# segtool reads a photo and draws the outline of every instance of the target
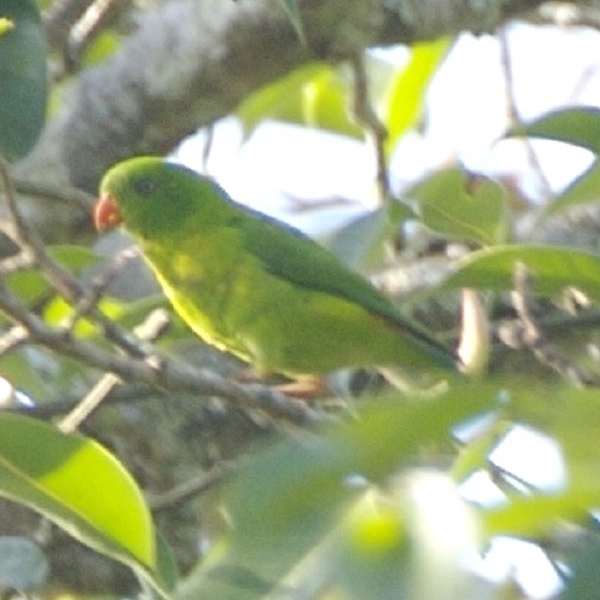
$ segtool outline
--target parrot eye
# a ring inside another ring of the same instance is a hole
[[[157,186],[155,182],[150,179],[145,178],[134,181],[133,185],[135,192],[141,196],[149,196],[155,191]]]

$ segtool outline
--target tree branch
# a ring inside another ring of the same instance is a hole
[[[11,293],[0,278],[0,308],[14,323],[23,327],[27,331],[29,343],[36,343],[102,371],[113,373],[125,382],[137,382],[146,384],[163,391],[175,391],[193,393],[206,396],[218,396],[241,408],[260,410],[278,419],[300,425],[311,425],[328,422],[327,416],[303,403],[261,385],[244,385],[226,379],[210,371],[157,355],[159,360],[151,364],[130,357],[117,355],[73,336],[70,332],[51,328],[29,310]]]
[[[461,30],[490,31],[506,19],[536,8],[542,1],[492,0],[476,3],[469,0],[390,1],[378,0],[299,0],[299,6],[308,46],[303,47],[278,0],[242,0],[226,2],[219,0],[174,0],[144,14],[136,21],[140,24],[109,60],[87,70],[65,99],[63,110],[49,125],[35,151],[23,164],[23,170],[61,186],[70,182],[91,192],[95,191],[99,178],[108,166],[126,157],[143,153],[162,154],[169,152],[186,136],[231,112],[250,93],[302,64],[318,59],[341,60],[354,56],[368,46],[396,43],[410,43],[456,33]]]

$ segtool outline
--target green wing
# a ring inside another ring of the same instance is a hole
[[[364,307],[368,311],[383,318],[398,330],[442,351],[449,355],[451,351],[432,337],[423,329],[400,314],[389,300],[383,296],[364,278],[346,266],[335,256],[298,230],[259,213],[240,207],[242,211],[250,213],[240,217],[239,227],[243,233],[245,249],[260,260],[267,271],[303,287],[323,292],[340,297]]]

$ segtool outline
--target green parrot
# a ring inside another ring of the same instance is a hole
[[[279,373],[294,378],[319,376],[343,367],[400,367],[404,369],[441,367],[454,369],[460,363],[454,353],[425,330],[399,313],[395,306],[367,281],[320,245],[296,229],[235,202],[215,182],[184,167],[156,157],[138,157],[119,163],[108,171],[101,182],[99,199],[94,210],[94,223],[100,232],[122,223],[140,246],[144,256],[173,307],[194,332],[207,343],[229,352],[249,363],[261,374]]]

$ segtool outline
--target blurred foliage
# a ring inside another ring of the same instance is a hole
[[[259,123],[267,119],[318,128],[323,130],[354,137],[363,137],[364,131],[360,124],[361,116],[354,113],[353,108],[356,104],[353,82],[356,76],[347,65],[332,65],[328,63],[315,63],[300,68],[251,95],[238,108],[236,113],[243,125],[246,135],[250,135]],[[397,143],[406,132],[417,126],[422,115],[424,96],[429,83],[450,47],[451,40],[444,39],[435,42],[419,44],[410,49],[406,65],[399,68],[375,54],[368,54],[364,59],[369,83],[367,100],[373,103],[378,117],[387,128],[386,145],[387,152],[391,153]]]
[[[438,393],[371,392],[350,400],[337,413],[339,423],[309,431],[279,430],[263,416],[239,411],[247,436],[270,433],[202,509],[203,531],[186,532],[195,545],[209,548],[184,579],[179,579],[173,550],[161,535],[177,538],[178,531],[158,531],[133,472],[151,492],[155,479],[168,488],[173,473],[156,475],[149,463],[173,465],[175,450],[163,441],[164,427],[181,446],[194,437],[200,408],[211,407],[210,440],[202,449],[202,467],[219,462],[223,423],[234,411],[202,397],[183,429],[163,423],[147,430],[138,426],[147,404],[127,403],[114,421],[109,450],[89,436],[64,433],[56,425],[7,412],[0,413],[0,495],[33,509],[78,541],[131,568],[140,578],[145,592],[178,598],[247,599],[301,595],[306,598],[356,599],[470,600],[525,597],[511,579],[499,583],[487,580],[475,567],[498,535],[537,541],[564,576],[563,598],[591,599],[597,597],[600,548],[593,510],[600,502],[600,476],[596,435],[600,427],[600,391],[576,389],[528,358],[524,374],[502,369],[476,383],[453,375]],[[450,264],[447,275],[417,298],[441,303],[466,287],[489,293],[490,321],[505,292],[513,291],[515,264],[524,263],[533,275],[531,302],[549,305],[566,291],[576,289],[593,304],[600,300],[600,256],[594,252],[514,241],[511,227],[515,215],[506,189],[498,182],[450,166],[423,178],[392,200],[332,233],[330,248],[362,271],[381,267],[405,225],[413,220],[445,244],[460,243],[464,256]],[[29,153],[43,126],[46,88],[45,52],[39,15],[31,0],[0,0],[0,149],[12,161]],[[348,64],[312,63],[249,96],[236,111],[248,137],[267,118],[360,139],[367,134],[361,115],[355,115],[355,74]],[[444,39],[406,49],[406,61],[399,67],[369,52],[364,61],[369,85],[366,98],[388,133],[382,146],[387,160],[408,132],[420,127],[428,86],[453,42]],[[1,356],[0,373],[16,387],[2,399],[14,408],[44,407],[85,393],[98,374],[48,350],[23,345]],[[32,266],[2,276],[14,295],[50,327],[71,325],[64,337],[76,336],[109,349],[104,330],[59,295],[45,275]],[[552,438],[563,455],[565,478],[543,489],[496,465],[490,458],[518,424]],[[40,591],[49,582],[51,553],[24,536],[0,536],[0,590]],[[600,154],[600,111],[592,107],[561,110],[511,130],[509,135],[564,141]],[[598,158],[591,167],[537,215],[537,224],[597,200]],[[128,331],[165,300],[152,294],[128,303],[105,293],[96,307]],[[106,261],[88,248],[67,244],[47,249],[52,257],[86,284]],[[122,39],[108,28],[86,49],[80,68],[106,61]],[[467,502],[463,486],[479,476],[489,481],[489,502]],[[191,337],[177,321],[160,343],[174,352]],[[296,1],[281,0],[300,39],[306,39]],[[126,443],[138,442],[143,438],[144,456],[121,456]],[[165,412],[179,410],[180,405],[160,399]],[[226,454],[235,456],[242,451],[232,443]],[[579,353],[588,340],[578,333]],[[32,398],[17,400],[24,391]],[[147,390],[137,400],[148,400]]]
[[[113,30],[107,30],[100,33],[85,50],[82,60],[82,65],[86,67],[100,63],[104,61],[120,46],[121,38],[117,32]]]
[[[0,16],[6,26],[6,18],[11,24],[10,28],[3,27],[0,39],[0,85],[2,89],[0,96],[0,149],[8,160],[14,160],[27,154],[39,137],[45,120],[46,92],[46,51],[42,26],[38,9],[33,0],[0,0]]]
[[[407,65],[403,68],[393,70],[386,89],[382,95],[383,100],[380,104],[379,116],[387,131],[386,140],[386,154],[390,156],[402,136],[417,125],[422,117],[425,97],[429,84],[452,45],[452,40],[448,38],[442,38],[432,42],[415,44],[410,50],[410,55]]]
[[[281,0],[281,3],[289,18],[290,22],[294,28],[297,34],[300,41],[306,46],[306,39],[297,0]]]
[[[0,36],[14,28],[14,24],[13,21],[7,18],[1,17],[0,18]]]
[[[267,119],[319,128],[350,136],[360,137],[361,130],[351,117],[348,104],[351,88],[346,69],[322,63],[316,63],[301,67],[283,78],[261,89],[247,98],[237,110],[237,114],[243,125],[245,133],[248,137],[260,123]]]

